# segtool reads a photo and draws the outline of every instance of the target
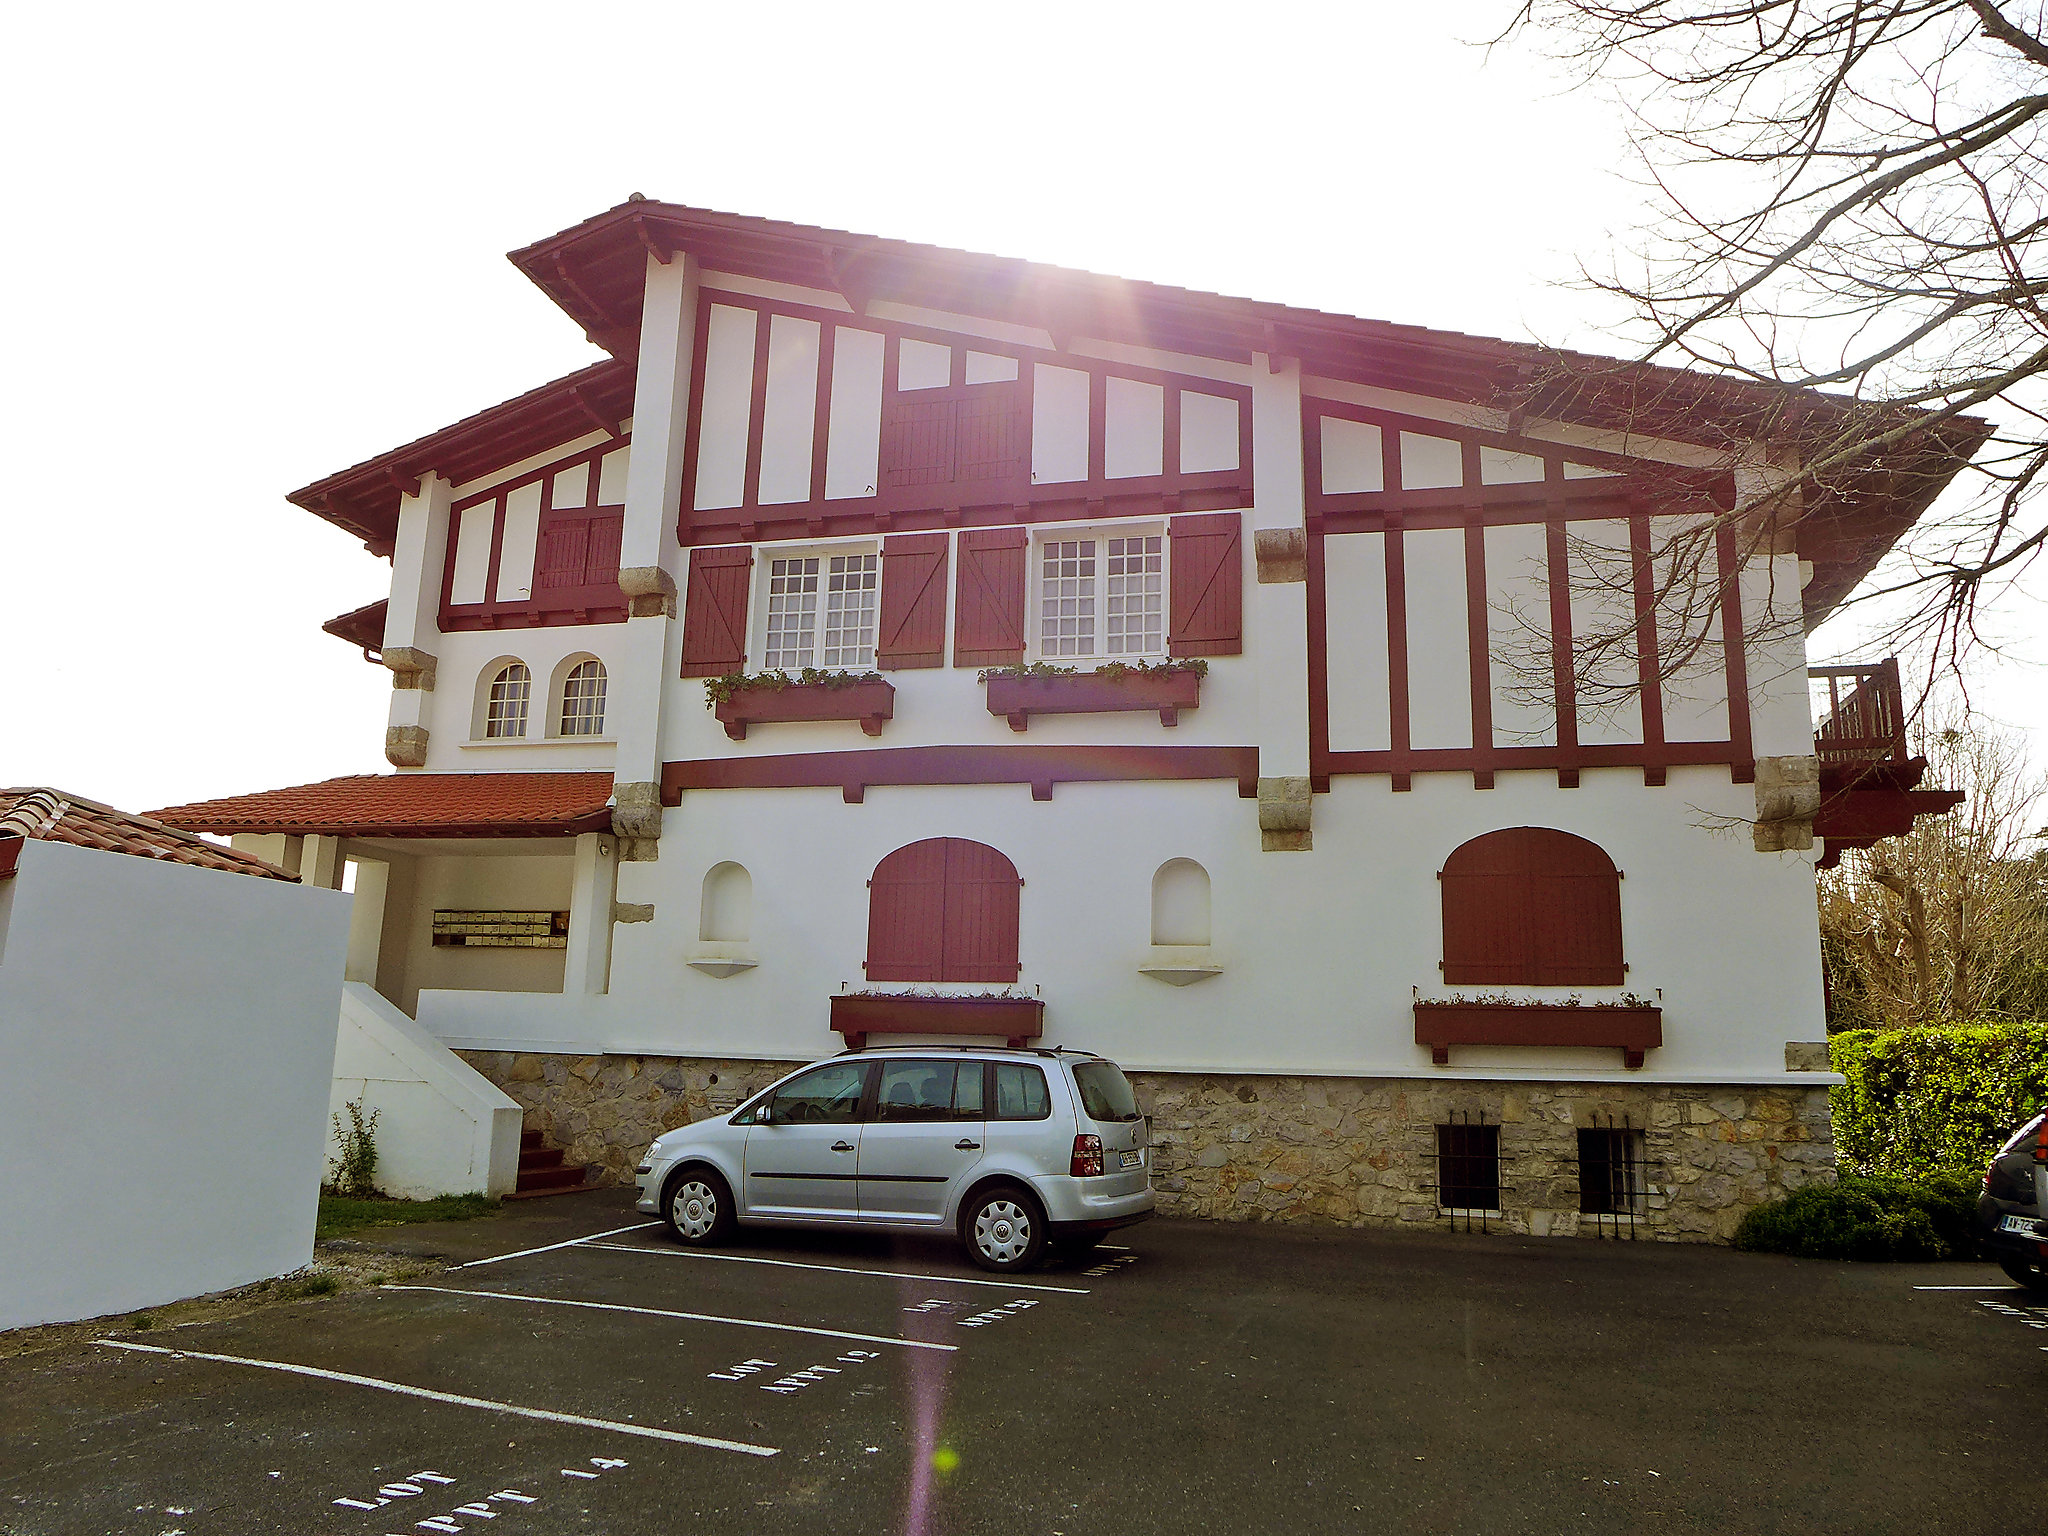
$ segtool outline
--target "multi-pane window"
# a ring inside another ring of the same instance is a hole
[[[778,558],[770,561],[764,667],[777,670],[811,667],[865,669],[873,666],[878,607],[879,555],[863,554]]]
[[[566,737],[603,735],[607,678],[602,662],[590,658],[576,665],[564,680],[559,721],[559,735]]]
[[[1044,657],[1147,656],[1164,652],[1164,539],[1159,535],[1050,540],[1040,544],[1040,652]]]
[[[486,738],[518,738],[526,735],[531,682],[529,670],[523,663],[513,662],[502,668],[492,682],[487,705],[484,734]]]

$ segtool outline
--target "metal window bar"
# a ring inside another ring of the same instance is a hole
[[[1590,1227],[1601,1239],[1636,1240],[1641,1236],[1640,1221],[1646,1214],[1647,1166],[1644,1134],[1627,1115],[1618,1120],[1609,1114],[1577,1129],[1577,1160],[1581,1215],[1595,1217]]]
[[[1491,1221],[1502,1214],[1500,1126],[1480,1114],[1458,1111],[1435,1127],[1436,1153],[1436,1190],[1439,1210],[1454,1230],[1489,1232]]]

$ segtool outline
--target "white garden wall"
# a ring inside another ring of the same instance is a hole
[[[33,839],[22,848],[17,876],[0,886],[0,1138],[13,1175],[0,1186],[0,1329],[140,1309],[289,1272],[310,1262],[335,1044],[335,1012],[347,943],[350,897],[335,891]]]

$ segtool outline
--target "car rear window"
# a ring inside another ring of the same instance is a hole
[[[1998,1155],[2002,1156],[2021,1148],[2024,1144],[2028,1144],[2038,1133],[2046,1116],[2038,1115],[2030,1120],[2001,1147]]]
[[[1141,1118],[1132,1086],[1116,1064],[1104,1061],[1092,1061],[1074,1065],[1073,1073],[1085,1113],[1097,1122],[1129,1122]]]

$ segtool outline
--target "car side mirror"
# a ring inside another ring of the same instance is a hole
[[[764,1101],[752,1110],[751,1117],[753,1123],[763,1125],[773,1123],[772,1101]]]

